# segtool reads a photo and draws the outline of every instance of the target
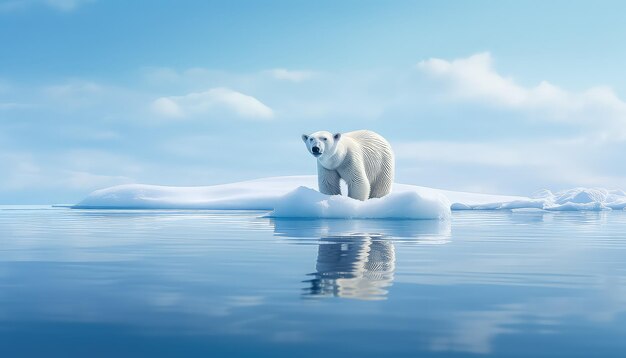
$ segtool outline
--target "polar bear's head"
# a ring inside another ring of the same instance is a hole
[[[309,135],[303,134],[302,139],[306,145],[308,150],[313,156],[317,158],[330,156],[334,154],[337,148],[337,144],[341,138],[341,134],[339,133],[333,134],[329,132],[325,131],[319,131]]]

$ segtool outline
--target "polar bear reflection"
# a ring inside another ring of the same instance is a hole
[[[316,272],[309,274],[305,296],[333,296],[360,299],[385,299],[389,289],[393,282],[396,262],[394,242],[404,245],[421,244],[429,245],[446,243],[450,241],[451,230],[450,221],[430,220],[371,220],[289,219],[271,218],[270,223],[273,227],[275,235],[289,240],[293,243],[309,245],[314,242],[318,247],[316,262]]]
[[[333,237],[322,238],[319,245],[316,268],[317,272],[312,274],[313,278],[304,282],[310,282],[310,287],[305,294],[315,296],[322,295],[332,295],[345,298],[368,299],[384,299],[387,293],[387,287],[392,286],[395,267],[395,249],[393,243],[380,236],[337,236]]]

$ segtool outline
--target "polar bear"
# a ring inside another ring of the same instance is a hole
[[[319,192],[329,195],[341,195],[340,178],[347,183],[349,197],[363,201],[369,198],[380,198],[390,193],[394,177],[394,155],[390,144],[381,136],[374,132],[366,130],[360,130],[351,132],[333,134],[326,131],[320,131],[307,135],[302,135],[302,139],[305,143],[310,153],[317,158]]]

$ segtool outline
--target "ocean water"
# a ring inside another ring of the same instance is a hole
[[[0,206],[0,354],[4,357],[392,357],[625,357],[626,349],[626,212],[545,212],[475,211],[454,212],[451,222],[362,220],[287,220],[263,218],[263,212],[208,211],[102,211],[44,207]]]

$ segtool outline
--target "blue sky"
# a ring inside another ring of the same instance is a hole
[[[99,187],[135,182],[169,185],[205,185],[277,175],[315,174],[315,164],[300,141],[300,134],[318,130],[345,131],[366,128],[376,130],[389,139],[397,152],[397,181],[440,188],[528,195],[541,188],[555,190],[579,186],[626,188],[626,168],[620,154],[626,149],[626,49],[622,44],[626,31],[622,18],[626,5],[618,1],[583,2],[379,1],[196,1],[0,0],[0,203],[73,203]]]

